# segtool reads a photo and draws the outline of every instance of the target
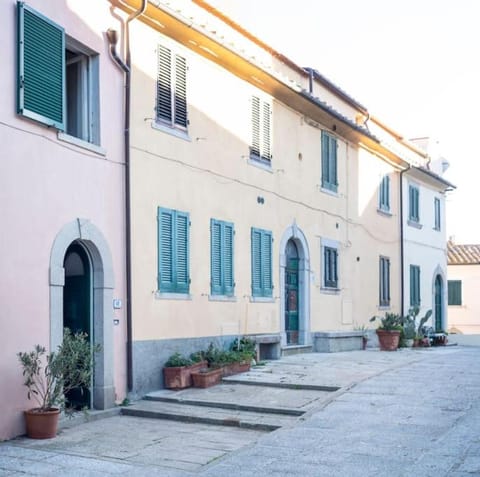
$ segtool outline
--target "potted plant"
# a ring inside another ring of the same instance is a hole
[[[386,312],[384,317],[379,317],[375,316],[370,319],[370,323],[379,319],[380,325],[376,331],[379,340],[380,350],[385,351],[394,351],[398,348],[400,336],[402,328],[402,319],[401,315],[389,312]]]
[[[192,384],[192,373],[206,366],[208,364],[202,358],[202,353],[194,353],[188,358],[177,352],[168,358],[164,365],[163,372],[165,387],[171,389],[182,389],[190,387]]]
[[[28,390],[27,397],[36,401],[37,407],[25,411],[26,428],[28,437],[40,439],[56,437],[60,410],[68,409],[68,401],[65,396],[74,389],[81,389],[90,386],[94,365],[93,361],[94,353],[99,351],[99,345],[91,346],[86,333],[72,333],[67,327],[64,331],[63,341],[56,352],[47,353],[46,348],[37,344],[31,352],[19,352],[17,355],[23,369],[24,383]]]
[[[403,343],[405,347],[412,347],[414,343],[414,340],[416,336],[416,332],[415,323],[409,321],[403,324]]]
[[[192,379],[194,387],[205,388],[213,386],[221,382],[223,374],[223,368],[219,366],[220,367],[205,367],[198,370],[192,373]]]
[[[428,321],[432,314],[432,310],[430,309],[426,312],[424,316],[420,318],[417,325],[417,321],[420,310],[418,306],[409,309],[407,316],[415,323],[416,329],[413,346],[416,347],[426,346],[430,346],[430,340],[428,336],[426,336],[424,328],[425,323]]]

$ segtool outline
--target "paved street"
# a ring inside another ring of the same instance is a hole
[[[297,408],[307,410],[304,415],[282,424],[281,428],[272,432],[234,427],[125,416],[116,416],[64,429],[56,439],[37,441],[22,438],[0,444],[0,476],[41,475],[109,476],[114,475],[184,476],[191,475],[218,476],[290,475],[313,476],[480,476],[480,348],[458,346],[384,353],[374,350],[345,353],[290,356],[242,377],[257,383],[267,381],[292,385],[339,386],[340,390],[327,394],[321,391],[314,396],[312,389],[299,390]],[[234,382],[214,390],[187,390],[179,399],[233,402]],[[294,392],[265,387],[258,396],[257,406],[293,407]],[[238,400],[250,393],[249,406],[257,386],[238,387]]]

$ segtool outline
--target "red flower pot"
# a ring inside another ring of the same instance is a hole
[[[399,343],[400,335],[400,331],[392,330],[390,331],[377,329],[376,332],[379,340],[380,350],[383,351],[393,351],[397,350]]]
[[[45,411],[35,408],[25,411],[24,412],[26,426],[27,436],[34,439],[46,439],[56,437],[60,410],[57,408],[53,408]]]

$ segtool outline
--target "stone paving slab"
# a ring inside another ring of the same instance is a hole
[[[222,406],[222,404],[240,405],[247,410],[256,410],[260,412],[285,413],[300,415],[317,404],[330,397],[330,392],[305,389],[274,388],[258,385],[231,384],[227,382],[207,389],[190,388],[179,391],[162,390],[150,393],[146,396],[147,399],[170,400],[178,402],[184,402]]]

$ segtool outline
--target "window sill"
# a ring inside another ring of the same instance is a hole
[[[335,197],[339,197],[338,189],[337,191],[332,190],[321,185],[320,185],[318,186],[320,191],[327,194]]]
[[[189,294],[180,293],[164,292],[156,291],[155,294],[155,299],[162,300],[185,300],[187,301],[192,300],[192,295],[188,293]]]
[[[415,228],[420,229],[424,228],[423,227],[423,225],[418,222],[414,221],[413,221],[409,219],[407,222],[408,225]]]
[[[172,126],[154,120],[150,123],[152,128],[166,133],[172,136],[191,142],[191,139],[188,133],[188,131]]]
[[[235,296],[217,295],[210,295],[212,294],[208,295],[208,300],[212,302],[237,302],[237,298]]]
[[[320,289],[321,293],[332,295],[336,295],[340,294],[340,290],[339,288],[321,287]]]
[[[435,227],[433,227],[433,230],[437,232],[440,232],[441,230],[441,228]]]
[[[380,310],[388,310],[392,307],[391,306],[390,304],[386,305],[378,305],[377,309]]]
[[[273,303],[275,302],[275,298],[271,297],[258,297],[250,296],[249,298],[251,303]]]
[[[384,209],[380,208],[377,208],[377,213],[381,215],[389,218],[393,216],[391,211],[389,210]]]
[[[106,156],[106,150],[103,148],[97,145],[81,139],[67,134],[62,132],[57,132],[57,139],[63,142],[65,142],[90,151],[102,156]]]
[[[271,163],[266,163],[259,159],[256,159],[249,157],[247,161],[248,164],[270,173],[274,173],[272,168]]]

